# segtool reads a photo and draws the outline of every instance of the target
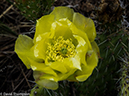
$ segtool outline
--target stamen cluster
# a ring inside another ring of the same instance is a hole
[[[46,50],[47,57],[47,61],[50,62],[59,61],[63,61],[64,58],[72,57],[75,56],[76,51],[75,53],[75,47],[72,42],[72,39],[66,39],[66,40],[61,36],[60,36],[55,40],[53,40],[53,43],[49,44],[51,43],[48,43],[47,52]]]

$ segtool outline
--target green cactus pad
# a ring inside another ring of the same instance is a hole
[[[117,94],[117,82],[119,78],[119,75],[118,70],[120,69],[119,56],[121,56],[125,53],[126,53],[128,49],[127,42],[128,44],[128,39],[129,35],[127,31],[123,30],[120,26],[122,25],[118,22],[113,22],[115,23],[110,23],[102,25],[101,26],[102,32],[98,32],[97,39],[96,39],[98,46],[99,44],[100,52],[100,57],[101,55],[98,66],[96,68],[93,73],[86,81],[82,83],[76,84],[76,86],[79,86],[77,90],[80,92],[79,96],[113,96]]]
[[[50,9],[54,1],[55,0],[15,0],[17,8],[18,8],[25,17],[29,20],[35,20],[42,16],[42,15],[47,14],[50,12]]]

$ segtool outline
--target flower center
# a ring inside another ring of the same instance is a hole
[[[67,55],[67,48],[63,47],[61,50],[61,53],[65,55],[66,53]]]
[[[75,52],[76,54],[75,50],[75,46],[73,44],[71,39],[68,39],[66,40],[61,36],[56,39],[57,40],[54,39],[51,44],[49,42],[48,45],[46,53],[46,58],[48,62],[61,61],[63,61],[64,58],[72,57],[75,56]]]

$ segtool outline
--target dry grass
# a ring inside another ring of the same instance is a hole
[[[32,81],[34,80],[32,75],[33,71],[30,69],[28,70],[21,61],[18,57],[14,51],[14,47],[15,41],[19,33],[20,34],[27,34],[32,36],[34,36],[30,34],[32,33],[28,33],[33,26],[34,28],[34,23],[30,21],[28,21],[20,14],[18,9],[12,4],[9,3],[5,0],[0,0],[0,25],[1,23],[0,28],[0,64],[0,92],[30,92],[29,88],[30,89],[33,87],[34,83],[30,81]],[[11,30],[7,29],[10,28]]]

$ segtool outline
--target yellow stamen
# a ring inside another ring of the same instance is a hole
[[[65,39],[61,36],[59,37],[55,40],[54,38],[53,43],[53,44],[48,43],[48,45],[47,49],[46,56],[48,62],[61,61],[63,61],[64,58],[72,57],[75,56],[75,52],[76,54],[75,50],[75,46],[73,44],[71,39],[63,40]]]

